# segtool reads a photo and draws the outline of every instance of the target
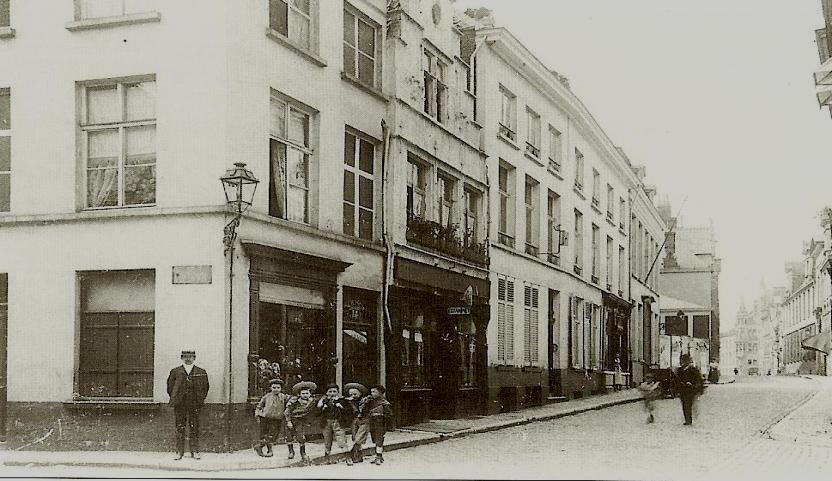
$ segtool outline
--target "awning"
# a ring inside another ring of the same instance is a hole
[[[828,355],[832,349],[832,332],[828,331],[823,331],[823,332],[806,339],[801,343],[801,347],[804,349],[817,351]]]
[[[832,58],[830,58],[821,65],[813,74],[816,87],[816,96],[820,107],[832,104]]]

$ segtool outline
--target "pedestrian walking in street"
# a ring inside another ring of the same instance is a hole
[[[648,414],[647,423],[652,423],[655,421],[653,411],[654,413],[654,403],[663,393],[659,382],[651,379],[647,379],[638,386],[638,389],[644,401],[645,410]]]
[[[289,400],[289,396],[282,392],[283,382],[281,379],[273,379],[269,381],[270,387],[270,392],[264,395],[259,402],[255,410],[255,416],[259,424],[260,438],[259,442],[255,445],[254,450],[259,456],[268,457],[273,456],[272,445],[277,444],[281,434],[285,434],[285,412],[286,405]],[[286,440],[288,445],[291,452],[291,441]],[[262,452],[265,446],[266,452]]]
[[[677,391],[679,395],[682,405],[683,413],[685,420],[684,425],[692,425],[693,411],[693,406],[697,396],[701,394],[703,390],[703,380],[700,372],[693,363],[690,354],[681,354],[680,359],[680,366],[676,372]]]
[[[623,377],[620,356],[616,355],[615,357],[614,366],[613,385],[614,391],[619,391],[622,389],[623,381]]]
[[[209,383],[206,371],[194,364],[196,353],[192,350],[182,350],[181,355],[182,365],[171,370],[167,382],[167,390],[170,400],[170,404],[174,410],[176,437],[176,455],[175,460],[180,460],[184,455],[185,435],[186,425],[188,428],[189,451],[194,459],[200,459],[199,447],[200,413],[209,389]]]
[[[317,386],[314,382],[308,381],[303,381],[295,384],[292,389],[294,396],[287,402],[284,414],[288,431],[287,440],[288,451],[289,451],[288,459],[293,459],[295,455],[293,445],[293,441],[298,443],[300,455],[303,462],[309,464],[309,459],[306,453],[305,442],[306,444],[307,436],[312,430],[312,423],[316,408],[315,401],[312,396],[313,391],[317,390]]]
[[[352,406],[353,418],[351,422],[351,436],[352,444],[348,458],[353,462],[363,462],[362,446],[366,441],[369,434],[369,419],[361,414],[361,405],[369,399],[368,390],[365,386],[359,383],[347,383],[344,387],[348,394],[347,400]]]
[[[326,394],[318,401],[317,406],[320,413],[320,419],[325,449],[324,463],[328,464],[332,464],[330,457],[333,441],[337,443],[339,448],[346,449],[346,438],[343,426],[347,425],[346,422],[352,419],[352,405],[346,399],[341,396],[339,388],[337,384],[331,384],[327,386]],[[347,463],[352,464],[350,456],[347,456]]]
[[[361,410],[362,416],[369,418],[369,427],[371,439],[375,445],[376,457],[371,463],[378,465],[384,463],[383,454],[384,438],[386,433],[387,425],[392,417],[392,412],[391,405],[385,398],[386,389],[381,384],[371,387],[370,396],[362,405]]]

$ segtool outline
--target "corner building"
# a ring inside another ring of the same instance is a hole
[[[385,254],[382,244],[383,119],[389,106],[383,91],[386,5],[382,0],[328,1],[202,1],[196,16],[191,4],[159,1],[128,2],[93,0],[58,2],[12,0],[0,46],[0,87],[3,149],[7,190],[0,215],[0,269],[7,284],[8,338],[7,346],[10,441],[46,432],[61,420],[61,435],[47,438],[44,448],[85,449],[89,429],[103,430],[101,449],[160,449],[159,439],[174,428],[164,381],[184,348],[197,350],[197,363],[207,370],[211,385],[203,418],[203,450],[248,446],[255,427],[249,403],[265,391],[260,360],[281,364],[281,377],[311,379],[318,383],[358,381],[368,384],[383,381],[381,296]],[[223,228],[228,219],[219,177],[235,162],[245,162],[261,182],[240,227],[232,260],[223,250]],[[228,403],[233,409],[233,422],[224,418]]]

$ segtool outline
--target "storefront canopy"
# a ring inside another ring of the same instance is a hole
[[[832,332],[828,331],[823,331],[823,332],[806,339],[801,343],[801,347],[804,349],[817,351],[828,355],[832,349]]]

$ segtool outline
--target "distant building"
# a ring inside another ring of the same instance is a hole
[[[814,351],[806,350],[801,347],[803,341],[820,332],[823,326],[824,310],[828,318],[829,307],[828,302],[829,282],[823,271],[823,263],[824,243],[811,238],[804,247],[804,258],[802,262],[788,264],[786,268],[787,280],[787,287],[782,303],[783,318],[781,328],[783,353],[782,358],[782,365],[784,373],[826,374],[826,356]]]
[[[736,334],[734,328],[725,332],[720,333],[720,359],[719,366],[721,375],[726,376],[724,375],[734,376],[734,368],[738,368],[736,352]]]
[[[672,217],[670,204],[665,200],[658,207],[664,221],[670,229],[665,249],[662,268],[660,272],[659,291],[663,297],[675,298],[705,308],[709,314],[710,319],[709,350],[709,362],[719,362],[719,275],[721,268],[721,261],[716,255],[716,240],[713,225],[692,227],[685,227],[680,220]],[[666,311],[669,305],[662,305],[662,311]]]

